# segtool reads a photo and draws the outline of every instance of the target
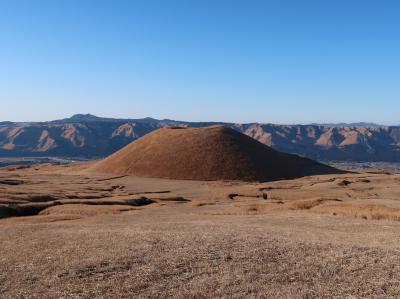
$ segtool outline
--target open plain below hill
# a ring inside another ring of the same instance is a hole
[[[0,252],[0,293],[2,298],[183,298],[247,297],[296,298],[398,298],[400,291],[400,175],[383,173],[335,174],[321,175],[263,183],[234,181],[198,181],[145,178],[123,175],[96,174],[91,171],[94,162],[64,165],[34,165],[23,168],[9,166],[0,170]]]
[[[169,120],[158,120],[150,118],[140,119],[119,119],[101,118],[91,115],[76,115],[70,118],[56,121],[40,123],[13,123],[7,122],[0,124],[0,157],[21,156],[39,156],[84,157],[94,158],[106,156],[120,149],[134,140],[162,127],[171,125],[175,126],[180,125],[191,127],[206,127],[217,123],[205,123],[184,122]],[[357,126],[349,125],[281,125],[251,123],[253,124],[241,124],[225,123],[224,125],[230,127],[280,151],[296,154],[319,160],[371,161],[400,162],[400,127],[392,127],[372,125]]]

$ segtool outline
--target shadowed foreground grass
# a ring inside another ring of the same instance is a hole
[[[26,226],[21,225],[10,230],[2,229],[0,237],[3,241],[1,247],[2,254],[0,266],[0,291],[3,298],[126,298],[139,297],[144,298],[167,297],[179,298],[246,297],[289,297],[293,298],[332,297],[342,298],[346,296],[367,297],[396,297],[400,290],[400,251],[394,250],[328,242],[319,242],[290,238],[258,229],[252,229],[252,225],[247,225],[248,217],[234,219],[230,217],[213,223],[208,220],[180,221],[167,217],[158,223],[147,221],[142,222],[131,220],[137,215],[109,216],[84,225],[74,221]]]
[[[4,212],[34,207],[38,215],[27,217],[8,217],[0,220],[0,298],[216,298],[398,298],[400,294],[400,221],[391,221],[400,219],[400,176],[381,174],[349,174],[337,176],[319,176],[265,183],[180,181],[132,177],[116,177],[89,175],[84,172],[84,165],[50,166],[44,165],[21,170],[0,169],[0,208]]]

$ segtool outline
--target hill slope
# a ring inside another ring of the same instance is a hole
[[[276,151],[265,145],[247,136],[232,129],[222,126],[214,126],[205,128],[187,128],[177,127],[160,129],[137,140],[105,159],[96,163],[92,169],[93,171],[123,175],[130,175],[179,179],[208,180],[225,180],[266,181],[295,178],[307,175],[335,173],[340,173],[340,171],[308,159]]]

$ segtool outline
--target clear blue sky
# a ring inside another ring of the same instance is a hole
[[[244,122],[303,123],[317,122],[368,121],[390,124],[400,124],[400,1],[376,0],[241,0],[180,0],[106,1],[72,0],[42,1],[0,0],[0,120],[48,120],[66,117],[75,113],[89,113],[111,117],[151,117],[198,121],[209,120]]]

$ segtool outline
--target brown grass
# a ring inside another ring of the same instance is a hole
[[[279,297],[292,298],[385,297],[396,296],[399,291],[400,256],[397,249],[381,248],[370,245],[370,226],[356,226],[350,221],[343,221],[336,217],[325,218],[324,223],[318,222],[313,214],[304,214],[300,217],[291,214],[271,215],[267,218],[258,216],[206,216],[193,218],[172,210],[157,213],[148,211],[141,214],[106,215],[78,220],[30,225],[5,226],[0,232],[2,256],[0,266],[0,291],[3,298],[137,298],[171,297],[176,298],[216,298],[221,297],[238,298]],[[386,230],[379,225],[374,227],[379,233],[381,246],[388,244],[393,237],[398,237],[399,226]],[[343,229],[348,235],[340,234]]]
[[[304,200],[288,201],[269,201],[261,203],[241,204],[240,207],[245,213],[255,214],[259,214],[275,212],[280,211],[280,212],[291,211],[301,211],[314,209],[316,207],[328,203],[340,201],[337,199],[323,199],[319,198],[317,199]]]
[[[313,212],[326,213],[337,215],[348,216],[365,219],[380,220],[385,220],[400,221],[400,208],[392,208],[381,205],[371,204],[366,204],[368,205],[357,203],[348,203],[346,204],[335,204],[319,206],[313,209]]]
[[[53,199],[61,204],[49,207],[36,216],[26,217],[11,217],[0,220],[0,298],[250,298],[396,298],[400,291],[400,223],[398,218],[400,209],[398,176],[359,174],[309,177],[296,180],[264,183],[180,181],[131,177],[77,174],[73,166],[55,168],[40,166],[33,168],[0,172],[0,179],[24,181],[19,185],[0,184],[1,205],[50,205]],[[126,205],[129,200],[142,198],[143,196],[155,202],[139,208]],[[337,185],[343,179],[352,183],[345,186]],[[232,201],[228,194],[238,194]]]
[[[64,205],[54,206],[46,209],[39,213],[39,215],[68,215],[87,216],[85,217],[91,216],[95,216],[111,214],[118,214],[122,212],[132,210],[136,208],[124,205],[101,206],[97,205],[75,204],[68,204]]]

